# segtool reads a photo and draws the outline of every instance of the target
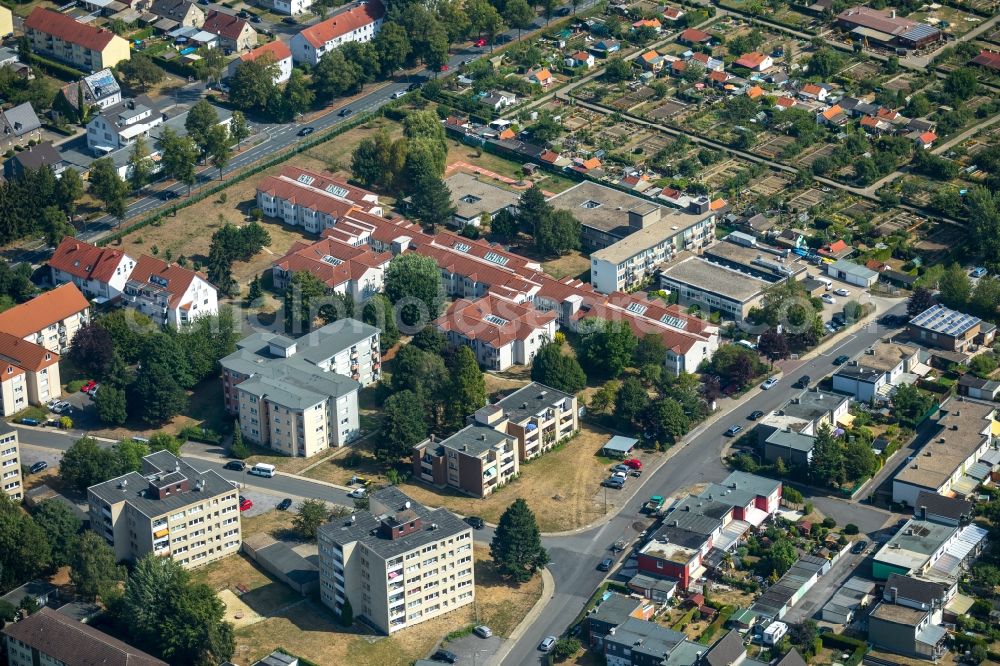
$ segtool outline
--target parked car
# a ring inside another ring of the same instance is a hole
[[[232,470],[237,471],[243,471],[247,466],[246,462],[239,460],[231,460],[224,465],[224,469]]]
[[[465,519],[466,523],[475,529],[481,529],[485,526],[485,522],[481,517],[475,516],[470,516]]]
[[[479,48],[486,46],[487,42],[488,41],[484,38],[480,38],[476,40],[475,40],[473,44],[474,47],[481,47]]]
[[[19,422],[23,425],[36,426],[40,425],[41,422],[37,419],[29,418],[21,418]]]
[[[539,650],[545,652],[549,652],[557,641],[556,636],[548,636],[542,640],[538,647]]]
[[[314,132],[315,128],[309,126],[301,129],[297,134],[302,137],[308,136]]]
[[[458,658],[456,654],[450,651],[443,649],[439,649],[431,656],[431,660],[441,662],[452,664],[457,663]]]
[[[761,418],[765,413],[761,410],[755,410],[748,416],[749,420],[755,421]]]
[[[258,15],[252,15],[250,19],[251,23],[261,23],[262,21],[261,17]]]
[[[94,386],[90,388],[87,392],[87,394],[93,398],[94,397],[95,397],[100,387],[99,383],[94,385]]]
[[[290,498],[285,498],[278,504],[276,508],[280,511],[285,511],[292,507],[293,502]]]
[[[571,12],[571,7],[562,7],[557,9],[554,16],[562,17],[569,16]]]
[[[410,92],[418,90],[422,85],[422,83],[420,82],[413,82],[407,87],[407,91],[411,91]]]
[[[621,472],[627,474],[631,469],[628,465],[622,464],[618,464],[613,467],[611,471],[614,472]]]
[[[764,381],[761,385],[761,390],[769,390],[778,384],[779,380],[777,378],[771,377]]]
[[[48,468],[48,465],[46,461],[38,461],[31,465],[29,469],[32,474],[36,474],[41,472]]]
[[[624,460],[622,464],[623,464],[633,469],[639,470],[643,469],[643,464],[640,460],[632,458],[633,459],[628,459]]]
[[[833,305],[837,302],[835,298],[828,294],[823,294],[820,299],[825,303]]]
[[[492,630],[487,626],[483,625],[479,625],[474,628],[473,633],[478,636],[485,639],[490,638],[493,634]]]
[[[846,297],[850,295],[850,291],[848,289],[844,288],[839,288],[833,291],[833,293],[838,296],[845,297]]]
[[[864,552],[867,548],[868,542],[864,540],[859,540],[861,541],[856,542],[850,551],[855,554],[860,554]]]
[[[81,387],[80,391],[84,393],[89,393],[92,389],[96,387],[97,385],[96,381],[93,380],[89,380]]]
[[[406,91],[402,90],[393,93],[391,96],[392,99],[398,99],[402,97],[406,94]]]
[[[290,17],[284,17],[282,20],[283,23],[290,25],[296,25],[297,23],[296,19],[292,17],[288,16]]]
[[[244,496],[239,496],[239,508],[241,512],[246,511],[253,507],[253,502],[248,498],[242,497]]]
[[[811,377],[808,375],[802,375],[799,379],[796,385],[799,388],[808,388],[811,382]]]
[[[50,407],[51,411],[57,414],[61,414],[65,412],[72,412],[72,406],[69,402],[65,401],[60,401]]]
[[[833,360],[833,364],[838,366],[843,364],[847,362],[851,358],[847,355],[842,355],[844,354],[838,356]]]
[[[733,425],[724,433],[728,437],[735,437],[743,429],[741,425]]]
[[[367,493],[366,488],[360,487],[362,488],[356,488],[352,490],[347,495],[352,498],[362,498],[366,497]]]
[[[974,278],[981,278],[987,274],[987,269],[983,267],[975,267],[970,271],[969,275]]]
[[[624,479],[620,477],[610,477],[601,483],[602,486],[615,489],[622,489],[625,483]]]
[[[613,565],[613,558],[605,558],[600,562],[598,566],[598,570],[606,572],[610,570]]]

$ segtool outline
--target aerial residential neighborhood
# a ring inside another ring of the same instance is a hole
[[[940,3],[722,0],[416,1],[37,0],[0,7],[0,420],[0,662],[16,665],[326,666],[330,665],[899,666],[1000,663],[1000,6],[985,0]]]

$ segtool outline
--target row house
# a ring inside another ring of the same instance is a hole
[[[781,482],[741,472],[734,472],[720,484],[711,484],[699,494],[689,496],[674,505],[666,515],[662,525],[639,550],[637,561],[639,573],[676,580],[679,588],[686,589],[706,572],[708,555],[714,549],[723,552],[731,552],[751,529],[758,527],[778,510],[782,491]]]
[[[94,72],[107,68],[115,67],[118,63],[130,59],[130,46],[128,41],[109,30],[78,22],[69,15],[41,7],[36,7],[24,22],[24,31],[33,53],[49,56],[88,72]]]
[[[319,234],[325,229],[337,225],[342,218],[355,211],[359,211],[377,216],[383,213],[377,196],[373,193],[356,188],[328,173],[312,171],[288,165],[277,176],[268,176],[259,183],[256,189],[257,204],[267,216],[278,218],[293,226],[302,226],[307,232]]]
[[[40,346],[54,353],[64,353],[69,347],[77,331],[90,321],[89,303],[75,284],[64,284],[37,296],[31,300],[0,313],[0,331]]]
[[[483,407],[472,416],[468,427],[439,442],[434,436],[413,447],[412,462],[415,477],[426,483],[459,490],[475,497],[486,497],[516,476],[521,463],[543,454],[579,429],[578,405],[576,396],[538,383],[533,382],[493,404]]]
[[[290,44],[294,60],[300,63],[307,63],[315,67],[325,54],[349,42],[367,42],[372,40],[379,31],[385,16],[385,10],[380,0],[365,0],[356,7],[306,28],[291,38]]]

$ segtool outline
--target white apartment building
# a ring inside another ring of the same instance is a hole
[[[23,28],[31,46],[31,52],[50,56],[73,65],[85,71],[93,72],[113,67],[122,61],[130,59],[130,43],[125,39],[116,35],[110,30],[79,22],[70,15],[42,7],[36,7],[24,22]]]
[[[381,379],[381,365],[378,329],[353,319],[343,319],[294,339],[270,333],[256,333],[237,343],[238,350],[221,361],[225,409],[239,418],[241,431],[246,439],[290,455],[308,457],[328,448],[343,446],[359,435],[358,390]]]
[[[89,321],[89,303],[75,284],[64,284],[37,296],[31,300],[0,313],[0,332],[4,332],[45,348],[54,353],[63,353],[68,349],[77,331]]]
[[[0,483],[2,490],[7,496],[16,501],[23,498],[23,490],[19,450],[18,431],[5,421],[0,421]]]
[[[198,470],[169,452],[161,450],[143,458],[141,472],[132,472],[88,488],[88,498],[91,527],[113,546],[117,560],[135,561],[149,553],[171,558],[186,568],[193,568],[238,552],[242,543],[238,490],[214,469]]]
[[[337,518],[319,529],[320,592],[324,604],[339,614],[346,600],[350,600],[354,613],[388,635],[473,603],[475,595],[473,541],[471,528],[446,509],[429,509],[410,499],[395,487],[387,487],[370,495],[370,510],[356,512],[349,517]]]
[[[96,299],[109,300],[118,296],[124,291],[125,285],[136,264],[134,259],[120,250],[98,247],[67,235],[62,241],[49,261],[52,285],[60,285],[72,282],[87,296]]]
[[[287,224],[303,227],[306,231],[317,234],[335,226],[351,229],[352,225],[344,220],[348,215],[359,212],[381,217],[382,209],[376,194],[355,187],[329,173],[312,171],[288,165],[278,175],[264,178],[257,186],[257,204],[266,216],[279,218]],[[371,230],[358,228],[347,242],[357,245],[365,241]]]
[[[291,38],[290,43],[295,62],[306,62],[315,67],[326,53],[348,42],[366,42],[372,40],[380,29],[385,13],[381,0],[363,0],[356,7],[306,28]],[[301,2],[305,0],[291,0],[291,2]]]
[[[31,405],[43,405],[61,395],[61,382],[59,368],[59,355],[41,346],[5,332],[0,332],[0,416],[11,416]]]
[[[123,289],[123,300],[126,305],[148,316],[158,324],[179,328],[191,322],[198,316],[213,315],[218,312],[218,298],[216,288],[201,274],[174,264],[170,264],[154,257],[143,255],[136,264]]]
[[[229,63],[227,76],[231,77],[235,74],[236,70],[242,63],[254,61],[262,57],[268,58],[276,65],[277,69],[273,80],[275,84],[280,84],[285,82],[290,78],[293,66],[292,54],[287,44],[280,40],[276,39],[243,54]]]
[[[151,130],[164,122],[164,117],[152,100],[143,94],[135,98],[130,98],[103,109],[87,124],[87,144],[89,149],[100,155],[105,155],[125,146],[131,146],[139,136],[148,139]]]

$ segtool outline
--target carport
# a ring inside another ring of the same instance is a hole
[[[633,449],[638,443],[637,439],[620,436],[614,436],[602,447],[601,452],[605,456],[623,459],[630,455]]]

